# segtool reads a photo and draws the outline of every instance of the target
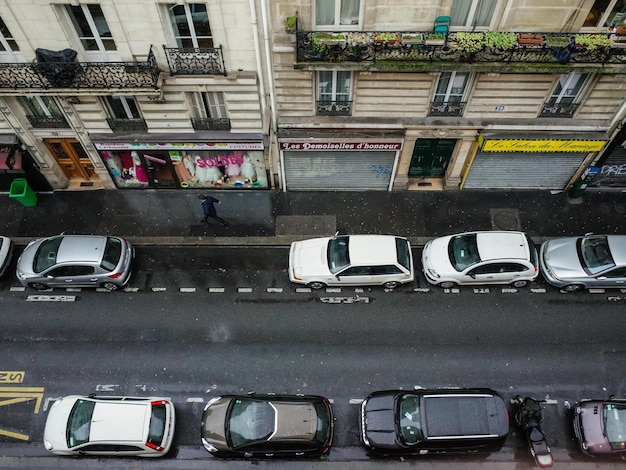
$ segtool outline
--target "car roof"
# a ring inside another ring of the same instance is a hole
[[[145,438],[144,435],[147,429],[145,425],[146,421],[146,414],[151,412],[151,407],[149,402],[96,402],[93,413],[90,434],[90,442],[105,441],[128,441],[143,442]]]
[[[608,235],[607,237],[612,257],[616,265],[626,265],[626,235]]]
[[[100,236],[63,236],[63,240],[59,246],[56,259],[57,263],[80,261],[98,263],[102,258],[106,242],[106,237]]]
[[[351,265],[376,265],[393,264],[397,263],[396,237],[389,235],[351,235],[349,238],[349,253]]]
[[[476,239],[481,260],[485,261],[501,259],[528,259],[529,255],[527,238],[524,233],[519,232],[494,231],[490,232],[476,232]]]

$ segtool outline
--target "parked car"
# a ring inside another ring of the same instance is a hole
[[[5,274],[12,258],[13,248],[13,244],[12,240],[4,236],[0,236],[0,278]]]
[[[173,405],[168,399],[155,397],[134,397],[82,396],[72,395],[55,400],[49,411],[44,431],[44,445],[47,450],[59,455],[103,455],[153,457],[164,456],[169,450],[173,440],[175,424],[175,410]]]
[[[579,444],[583,452],[592,455],[601,455],[626,453],[626,400],[608,399],[610,400],[583,400],[576,406],[574,416],[574,431]]]
[[[445,236],[431,240],[423,247],[422,262],[423,271],[428,282],[446,288],[458,285],[487,284],[510,284],[514,287],[523,287],[538,277],[538,258],[535,246],[531,239],[523,232],[505,231],[477,231]]]
[[[302,395],[298,396],[284,395],[251,395],[245,396],[227,395],[214,398],[207,403],[203,412],[201,436],[204,447],[212,454],[219,457],[316,457],[329,453],[333,436],[334,420],[331,405],[326,397]]]
[[[377,391],[369,395],[361,404],[360,423],[360,436],[362,442],[373,456],[382,456],[423,455],[428,453],[457,452],[492,452],[500,450],[506,439],[509,429],[508,411],[502,397],[495,391],[484,388],[475,389],[449,389],[408,391],[404,390]]]
[[[540,266],[543,277],[551,284],[568,292],[594,287],[611,288],[626,287],[626,235],[584,235],[586,236],[556,238],[543,243],[540,252]]]
[[[289,277],[292,282],[307,285],[317,290],[326,286],[339,286],[382,285],[388,288],[394,288],[401,284],[414,281],[414,270],[410,244],[406,238],[387,235],[336,235],[332,237],[316,238],[292,243],[289,258]]]
[[[82,287],[99,286],[112,290],[122,287],[128,282],[131,274],[134,249],[130,243],[123,238],[110,236],[74,235],[61,235],[53,237],[38,239],[29,244],[18,259],[16,276],[22,285],[42,289],[57,287],[78,286]]]

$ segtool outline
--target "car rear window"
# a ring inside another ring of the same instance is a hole
[[[166,405],[162,403],[153,402],[150,422],[149,427],[149,432],[147,440],[147,443],[157,445],[155,446],[160,446],[164,438],[167,414]]]
[[[408,240],[401,238],[395,238],[397,253],[397,259],[398,263],[409,271],[411,271],[411,261],[410,246]]]
[[[101,265],[102,268],[108,271],[113,271],[119,262],[122,252],[122,242],[120,239],[112,237],[108,237],[107,240]]]
[[[41,272],[55,264],[59,247],[64,237],[60,236],[58,237],[54,237],[46,240],[41,243],[36,253],[33,268],[34,272],[37,273]]]

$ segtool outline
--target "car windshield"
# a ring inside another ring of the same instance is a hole
[[[228,421],[228,434],[229,440],[233,448],[239,448],[258,441],[266,441],[271,437],[276,428],[276,412],[273,406],[268,402],[245,399],[235,399],[230,414]]]
[[[398,263],[409,271],[411,271],[411,265],[410,246],[408,240],[401,238],[395,238],[397,253],[397,259]]]
[[[122,252],[122,243],[120,239],[111,237],[108,237],[107,240],[101,265],[102,268],[108,271],[113,271],[119,262]]]
[[[420,410],[420,396],[413,394],[405,394],[400,397],[399,404],[399,416],[398,423],[400,428],[399,432],[401,440],[407,445],[414,445],[423,440],[423,435],[421,427]]]
[[[52,266],[55,264],[59,247],[63,239],[62,235],[45,240],[41,243],[38,249],[34,259],[33,269],[35,273],[39,273]]]
[[[328,244],[327,259],[330,272],[334,274],[350,264],[349,253],[349,237],[345,236],[331,238]]]
[[[604,405],[604,418],[605,434],[610,445],[613,450],[624,450],[626,438],[626,403],[620,404],[609,403]]]
[[[317,417],[317,429],[314,440],[321,444],[323,444],[327,441],[330,436],[331,430],[331,423],[329,419],[329,412],[327,406],[322,402],[316,402],[314,405]]]
[[[608,242],[607,237],[603,236],[595,236],[591,237],[584,237],[578,240],[578,251],[580,260],[583,267],[588,274],[593,275],[614,267],[615,263],[611,254]]]
[[[69,449],[85,443],[89,441],[91,420],[95,405],[95,401],[79,399],[75,404],[72,409],[69,416],[66,439]]]
[[[165,433],[166,417],[166,407],[164,403],[158,402],[153,402],[151,406],[152,410],[149,428],[147,443],[153,444],[159,446],[161,445]]]
[[[477,240],[477,234],[463,234],[461,235],[453,236],[448,247],[450,261],[456,270],[460,272],[473,265],[481,261],[478,251]]]

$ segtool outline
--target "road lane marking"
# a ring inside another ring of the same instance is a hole
[[[38,414],[41,407],[41,403],[43,399],[44,387],[0,387],[0,406],[7,406],[16,403],[36,400],[35,405],[34,413]],[[2,400],[2,398],[7,398],[6,400]]]
[[[283,292],[283,290],[282,288],[270,287],[266,289],[266,292],[271,293],[279,293]]]
[[[181,293],[194,293],[196,292],[196,288],[194,287],[181,287],[180,290]]]
[[[25,371],[0,371],[0,383],[23,383],[25,375]]]
[[[239,289],[238,287],[238,292],[241,293],[250,293],[254,290],[250,287],[240,287]]]
[[[72,302],[76,300],[76,296],[54,295],[29,295],[26,300],[28,301],[51,302]]]
[[[225,292],[225,288],[221,287],[209,287],[208,291],[210,292],[208,293],[221,293]]]
[[[6,436],[12,438],[20,440],[29,441],[29,436],[24,434],[19,433],[6,430],[2,429],[0,429],[0,435]]]

